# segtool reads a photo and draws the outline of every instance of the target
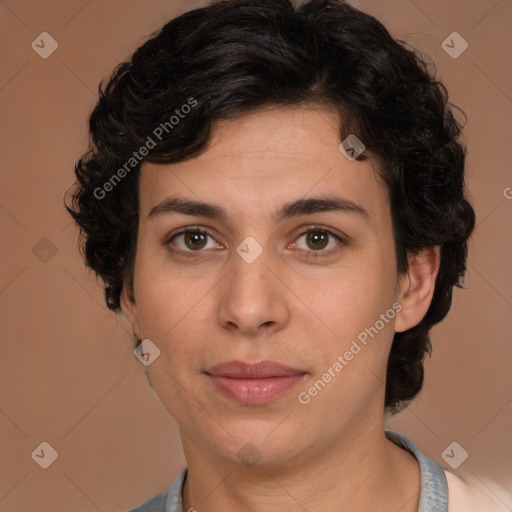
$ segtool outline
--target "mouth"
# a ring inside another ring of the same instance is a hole
[[[209,368],[206,372],[217,391],[241,404],[248,405],[264,404],[270,402],[295,386],[303,379],[307,372],[272,361],[264,361],[254,364],[237,361],[228,361]]]

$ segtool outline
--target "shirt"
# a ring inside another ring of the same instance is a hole
[[[491,497],[490,493],[476,487],[470,486],[468,482],[442,467],[421,452],[415,444],[405,436],[389,431],[384,431],[387,438],[408,451],[416,458],[419,464],[421,476],[421,488],[418,512],[493,512],[510,511],[509,507],[503,506]],[[168,490],[154,496],[138,506],[129,511],[134,512],[194,512],[194,509],[183,511],[182,500],[182,492],[187,473],[187,466],[176,478]],[[450,500],[447,494],[450,488]]]

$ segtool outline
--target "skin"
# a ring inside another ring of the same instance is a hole
[[[332,110],[306,105],[259,110],[234,120],[217,121],[208,148],[199,156],[184,162],[163,165],[144,163],[141,170],[139,197],[140,215],[133,290],[126,283],[121,294],[122,309],[138,339],[151,339],[162,353],[147,369],[154,387],[164,406],[178,423],[189,470],[184,489],[184,512],[193,507],[199,511],[237,510],[265,512],[286,510],[387,511],[417,511],[420,489],[420,472],[415,458],[384,437],[384,401],[386,364],[394,332],[407,330],[420,322],[430,305],[439,265],[439,247],[426,249],[411,259],[407,274],[397,275],[389,200],[385,186],[376,173],[376,160],[351,161],[338,150],[340,118]],[[256,362],[270,359],[307,372],[302,383],[265,405],[242,405],[220,394],[204,372],[211,365],[230,360]],[[403,308],[306,406],[297,401],[298,392],[306,391],[346,352],[357,335],[373,324],[397,301]],[[346,198],[363,207],[369,216],[337,211],[319,212],[274,222],[271,214],[285,203],[305,198],[329,195]],[[172,213],[148,217],[150,210],[169,196],[216,203],[226,210],[226,220]],[[254,262],[248,264],[235,250],[248,235],[254,238],[264,251]],[[344,236],[344,243],[331,236],[327,242],[308,241],[307,232],[311,225]],[[168,240],[186,226],[196,227],[209,233],[202,244],[181,236]],[[259,458],[254,465],[246,465],[237,454],[248,442],[255,446]],[[189,258],[170,251],[170,247],[194,254]],[[311,257],[331,249],[330,256]]]

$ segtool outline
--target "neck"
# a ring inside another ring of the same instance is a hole
[[[418,463],[412,455],[385,438],[383,425],[372,425],[367,431],[356,430],[349,434],[345,433],[313,454],[309,453],[298,456],[284,464],[265,464],[260,461],[251,467],[225,459],[204,451],[204,447],[196,444],[182,431],[182,439],[188,466],[188,472],[183,494],[183,511],[196,510],[203,512],[211,512],[221,510],[243,510],[249,512],[275,512],[284,510],[329,510],[359,512],[370,510],[416,512],[418,508],[420,489],[420,473]]]

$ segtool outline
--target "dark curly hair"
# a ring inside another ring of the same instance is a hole
[[[104,90],[99,84],[99,100],[89,120],[91,140],[88,150],[75,165],[77,181],[68,210],[80,228],[81,249],[87,265],[104,280],[107,308],[120,310],[120,294],[125,278],[131,287],[138,221],[138,179],[141,162],[166,163],[178,162],[199,155],[209,141],[211,122],[220,119],[236,118],[260,107],[295,105],[310,103],[326,105],[341,114],[340,141],[355,133],[379,162],[379,173],[388,188],[391,205],[398,273],[408,271],[408,257],[427,247],[440,245],[441,262],[431,305],[419,325],[394,335],[387,370],[385,408],[396,413],[421,391],[423,383],[423,359],[431,353],[430,328],[445,317],[451,306],[453,286],[461,286],[466,267],[467,243],[475,224],[475,211],[465,198],[464,167],[466,149],[458,140],[463,126],[454,117],[445,86],[430,73],[424,59],[404,42],[394,40],[379,21],[340,0],[311,0],[296,6],[289,0],[221,0],[185,13],[167,23],[134,52],[132,59],[117,66]],[[143,158],[136,152],[151,140],[151,148]],[[168,122],[176,114],[180,117],[178,123]]]

